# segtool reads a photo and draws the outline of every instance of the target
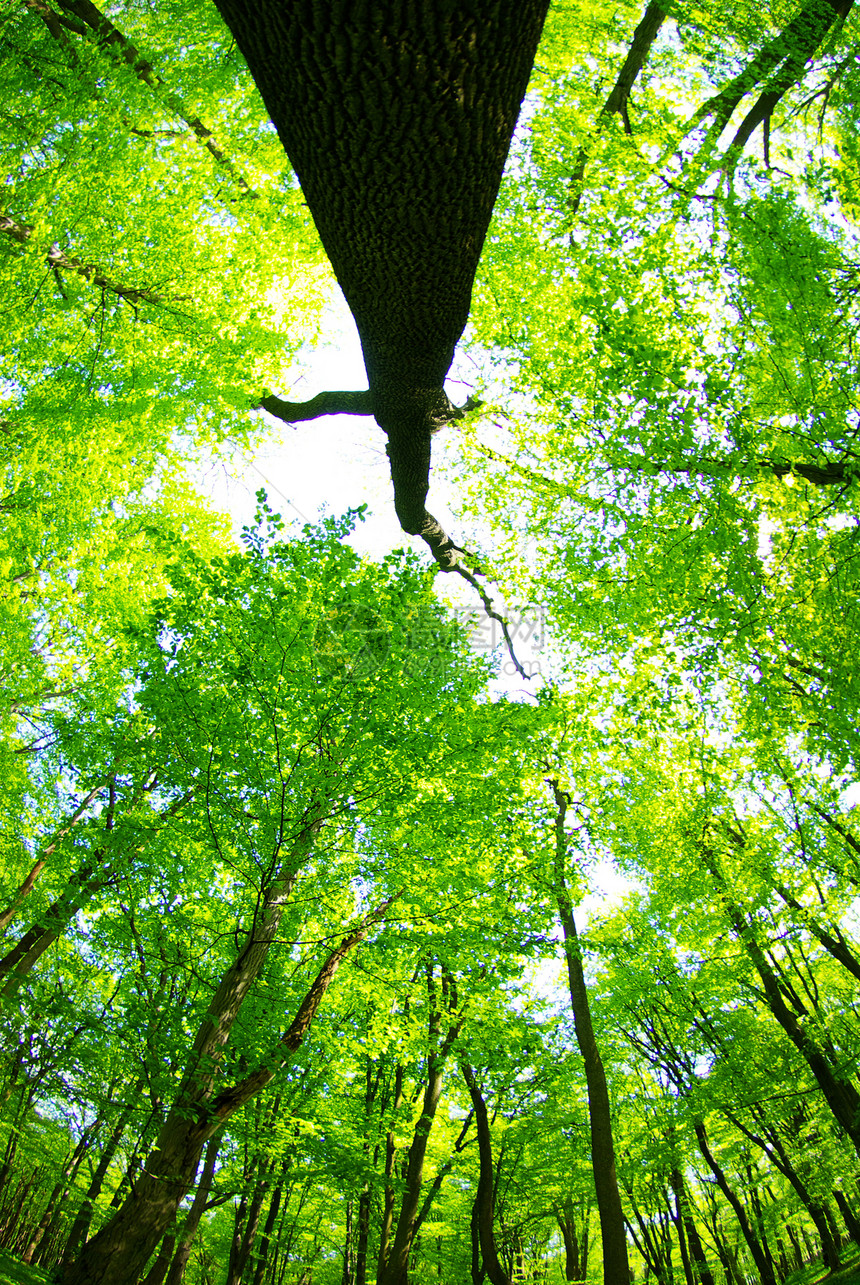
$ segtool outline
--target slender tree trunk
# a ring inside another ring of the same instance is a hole
[[[71,830],[106,786],[104,782],[92,789],[71,814],[58,828],[47,845],[42,850],[42,855],[34,864],[14,895],[10,904],[0,915],[0,932],[4,931],[15,916],[26,898],[30,893],[47,862],[48,857],[54,853],[63,839]]]
[[[217,1135],[208,1142],[202,1171],[193,1202],[184,1223],[182,1232],[167,1274],[165,1285],[181,1285],[199,1224],[206,1207],[212,1187],[216,1162],[222,1139]]]
[[[748,1246],[763,1285],[776,1285],[772,1266],[752,1228],[743,1205],[729,1183],[724,1172],[715,1159],[709,1148],[705,1128],[701,1122],[696,1122],[695,1132],[700,1151],[714,1176],[720,1189],[733,1208],[745,1240]]]
[[[378,1280],[383,1277],[390,1253],[390,1239],[393,1225],[395,1202],[395,1192],[393,1183],[396,1151],[393,1131],[389,1130],[386,1136],[386,1147],[384,1195],[383,1213],[380,1230],[380,1242],[377,1269]],[[393,1109],[395,1113],[400,1109],[403,1099],[403,1067],[399,1063],[395,1070],[394,1095]]]
[[[713,1275],[707,1263],[702,1242],[696,1226],[691,1199],[681,1172],[676,1167],[669,1178],[676,1197],[678,1214],[683,1223],[690,1260],[689,1266],[694,1279],[698,1279],[704,1285],[714,1285]]]
[[[104,1148],[83,1201],[79,1209],[71,1229],[63,1256],[63,1264],[71,1262],[86,1242],[88,1235],[96,1200],[99,1195],[110,1165],[118,1149],[129,1122],[138,1104],[144,1080],[140,1077],[131,1092],[130,1098]]]
[[[270,1082],[279,1068],[287,1064],[300,1046],[344,956],[366,935],[371,925],[383,918],[390,901],[373,912],[330,954],[278,1044],[277,1057],[238,1083],[215,1094],[215,1076],[227,1041],[242,1004],[261,969],[276,933],[291,880],[273,885],[240,954],[223,976],[197,1035],[183,1079],[143,1171],[121,1209],[86,1247],[79,1260],[64,1270],[61,1285],[126,1285],[138,1276],[176,1214],[178,1207],[192,1184],[203,1148],[230,1116]],[[304,842],[309,849],[315,824],[305,833]]]
[[[425,1158],[430,1134],[441,1096],[446,1061],[462,1024],[462,1016],[453,1020],[443,1040],[441,1033],[441,1012],[437,1006],[433,966],[427,968],[427,979],[430,1007],[427,1083],[423,1097],[421,1114],[414,1130],[406,1170],[405,1187],[393,1243],[386,1267],[378,1280],[378,1285],[407,1285],[409,1259],[416,1233]],[[443,968],[441,981],[444,1004],[450,1014],[456,1003],[456,989],[451,978]]]
[[[851,1239],[856,1245],[860,1245],[860,1221],[851,1206],[844,1192],[839,1188],[835,1188],[833,1194]]]
[[[498,1257],[494,1229],[494,1193],[495,1181],[489,1120],[487,1107],[471,1066],[464,1061],[461,1068],[474,1109],[479,1151],[479,1179],[475,1205],[477,1215],[480,1247],[484,1271],[493,1285],[512,1285]]]
[[[787,1006],[777,978],[758,942],[753,926],[748,922],[740,907],[731,897],[713,851],[703,846],[701,850],[703,862],[722,892],[727,915],[735,934],[749,956],[761,980],[767,1004],[772,1014],[808,1065],[836,1119],[860,1155],[860,1095],[849,1081],[839,1078],[813,1035]]]
[[[550,780],[556,805],[554,878],[557,909],[563,931],[571,1002],[577,1041],[584,1062],[588,1095],[593,1169],[603,1248],[604,1285],[629,1285],[630,1275],[624,1218],[617,1180],[608,1089],[604,1068],[594,1033],[577,932],[565,876],[565,865],[568,849],[565,825],[569,797],[559,787],[558,780]]]
[[[80,1139],[63,1168],[60,1180],[55,1186],[39,1224],[22,1256],[22,1261],[27,1264],[32,1263],[39,1247],[45,1240],[49,1240],[58,1215],[66,1199],[77,1172],[84,1159],[99,1125],[97,1120],[84,1130]]]
[[[162,1285],[171,1264],[176,1240],[175,1232],[171,1231],[166,1234],[161,1243],[158,1254],[144,1280],[142,1285]]]
[[[352,1201],[348,1199],[346,1203],[346,1211],[344,1240],[343,1267],[341,1277],[341,1285],[354,1285],[353,1264],[353,1234]]]
[[[263,1279],[266,1269],[271,1242],[281,1205],[283,1189],[292,1158],[288,1156],[283,1162],[279,1178],[273,1190],[256,1260],[255,1269],[251,1285],[262,1285]]]
[[[485,1271],[481,1262],[478,1201],[477,1196],[472,1206],[470,1221],[470,1234],[471,1262],[470,1266],[472,1285],[483,1285]]]

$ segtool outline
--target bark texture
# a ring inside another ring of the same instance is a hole
[[[254,0],[215,0],[244,55],[294,169],[359,331],[375,419],[387,434],[396,511],[404,531],[423,536],[440,562],[457,560],[454,546],[426,509],[432,433],[452,416],[443,383],[469,312],[473,280],[549,0],[367,0]]]

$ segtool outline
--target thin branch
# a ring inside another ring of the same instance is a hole
[[[257,194],[224,151],[216,144],[211,130],[191,111],[177,94],[165,89],[165,82],[155,72],[150,62],[144,58],[134,44],[89,0],[60,0],[62,7],[72,13],[97,35],[101,45],[116,48],[135,76],[161,97],[172,112],[188,126],[218,164],[223,167],[248,195],[257,198]],[[28,0],[31,5],[40,12],[45,0]],[[49,22],[49,30],[59,38]]]
[[[90,283],[120,298],[134,307],[142,303],[161,305],[183,301],[185,297],[160,295],[148,287],[134,287],[115,281],[98,265],[67,255],[55,241],[46,251],[46,261],[50,269],[56,272],[65,272],[80,276]],[[33,226],[0,214],[0,232],[25,245],[31,241],[34,230]]]
[[[640,22],[635,29],[627,55],[612,89],[597,117],[597,130],[611,115],[618,113],[621,117],[625,133],[629,136],[633,134],[628,111],[628,102],[632,86],[647,60],[652,46],[667,15],[664,9],[654,0],[650,0]],[[576,216],[585,190],[583,180],[588,157],[588,147],[584,144],[579,148],[571,180],[573,195],[571,203],[571,215]]]

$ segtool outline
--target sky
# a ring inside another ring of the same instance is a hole
[[[236,451],[232,459],[213,460],[199,475],[198,486],[215,507],[231,515],[236,536],[253,519],[258,489],[267,490],[270,507],[288,520],[314,524],[323,514],[337,515],[366,504],[369,511],[349,541],[359,552],[377,560],[396,549],[410,548],[430,558],[422,541],[403,532],[394,513],[392,487],[383,434],[370,416],[330,416],[290,426],[261,411],[266,427],[264,442],[253,452]],[[304,348],[296,365],[293,385],[270,390],[288,400],[305,400],[324,390],[366,389],[367,381],[356,328],[340,290],[335,286],[320,328],[325,342]],[[537,675],[529,685],[517,674],[506,652],[499,650],[500,671],[490,693],[523,700],[534,696],[541,675],[540,622],[535,613],[511,612],[511,619],[520,623],[514,634],[517,654],[526,671]],[[487,618],[474,591],[460,577],[438,575],[436,588],[445,602],[469,618],[474,650],[485,653],[501,646],[500,626]],[[432,471],[428,507],[446,530],[470,543],[472,534],[452,510],[452,493],[439,469]],[[454,404],[463,404],[474,387],[474,367],[469,357],[457,353],[445,388]],[[434,455],[456,449],[456,440],[441,433],[434,443]],[[491,597],[503,614],[504,603],[498,592],[488,585]]]

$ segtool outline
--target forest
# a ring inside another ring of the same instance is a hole
[[[294,0],[0,0],[0,710],[0,1282],[6,1285],[803,1285],[860,1272],[860,676],[860,48],[848,0]],[[351,505],[301,522],[302,494],[259,489],[254,517],[237,524],[204,494],[202,473],[275,441],[313,451],[325,486],[332,415],[348,415],[391,477],[384,505],[401,529],[386,552],[361,552],[367,501],[360,459],[350,463]],[[310,387],[298,372],[326,343],[335,303],[353,316],[367,388]]]

